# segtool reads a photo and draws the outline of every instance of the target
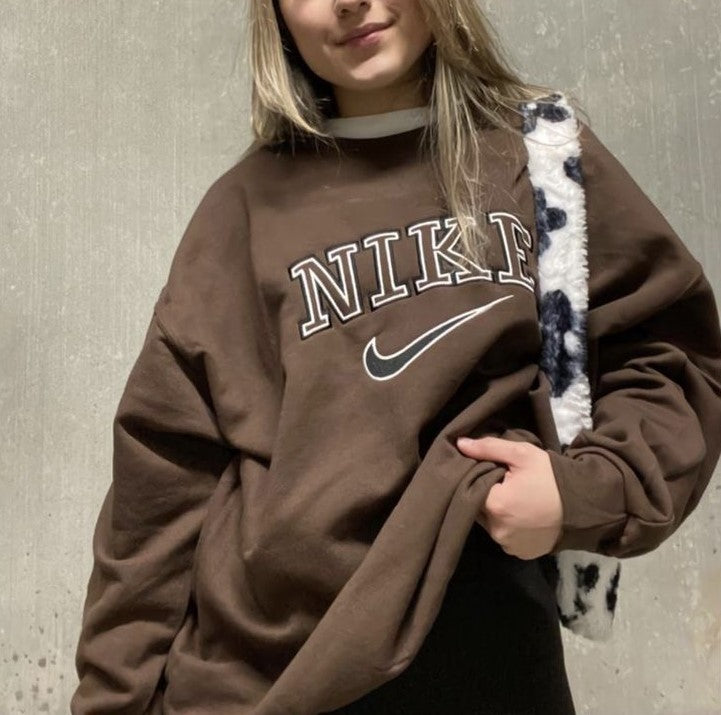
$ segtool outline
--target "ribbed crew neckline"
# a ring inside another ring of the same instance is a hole
[[[345,139],[368,139],[386,137],[410,131],[425,126],[429,120],[429,104],[419,107],[415,107],[368,115],[345,117],[336,117],[328,118],[325,122],[325,128],[327,132],[338,138]]]

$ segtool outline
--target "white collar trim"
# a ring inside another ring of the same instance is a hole
[[[363,138],[382,137],[411,130],[427,124],[429,117],[429,105],[409,108],[369,115],[346,117],[335,117],[327,119],[325,123],[326,131],[337,137],[356,138]]]

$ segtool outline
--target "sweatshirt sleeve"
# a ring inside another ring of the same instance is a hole
[[[166,660],[168,650],[183,620],[189,598],[193,555],[209,498],[232,454],[219,431],[209,398],[206,376],[200,364],[192,364],[180,353],[161,323],[155,307],[140,353],[127,379],[113,422],[112,480],[97,518],[92,544],[94,560],[83,609],[81,631],[74,661],[80,682],[70,701],[73,715],[149,712]]]
[[[563,506],[562,532],[551,554],[566,549],[584,550],[621,558],[646,554],[672,535],[696,507],[713,474],[721,449],[721,334],[715,296],[701,266],[636,182],[585,123],[580,122],[581,165],[586,195],[589,282],[588,331],[588,366],[592,406],[592,429],[582,429],[561,452],[548,451]]]

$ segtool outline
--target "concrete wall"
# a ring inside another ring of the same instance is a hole
[[[237,159],[249,141],[247,76],[239,42],[244,3],[221,0],[33,2],[5,0],[0,7],[0,183],[2,230],[0,245],[0,481],[0,561],[5,578],[0,597],[0,713],[64,713],[76,681],[73,659],[91,556],[91,531],[110,476],[111,420],[180,235],[207,186]],[[502,3],[484,1],[519,69],[529,79],[576,91],[588,111],[594,128],[658,205],[718,286],[721,275],[721,129],[721,6],[717,0],[604,0],[506,0]],[[708,715],[721,712],[721,482],[716,474],[700,507],[680,531],[652,554],[624,562],[614,639],[608,644],[587,643],[564,631],[568,666],[579,715]]]

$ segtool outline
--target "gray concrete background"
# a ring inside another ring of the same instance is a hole
[[[91,563],[90,540],[96,515],[110,478],[112,417],[182,231],[208,185],[235,162],[249,142],[247,73],[238,54],[244,3],[222,0],[33,2],[5,0],[0,7],[0,179],[2,230],[0,249],[0,416],[3,425],[0,437],[0,561],[5,578],[0,595],[0,713],[64,713],[76,681],[73,660],[84,593]],[[578,92],[595,130],[657,204],[717,285],[721,277],[721,4],[716,0],[564,0],[484,1],[520,71],[530,79]],[[579,715],[708,715],[721,712],[721,497],[721,481],[717,472],[700,506],[678,533],[650,555],[624,561],[614,638],[607,644],[590,643],[564,631],[567,662]]]

